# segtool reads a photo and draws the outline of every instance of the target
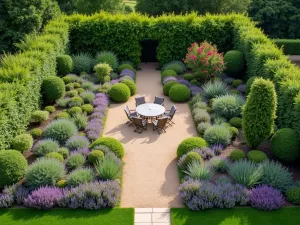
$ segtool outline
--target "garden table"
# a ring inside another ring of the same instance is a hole
[[[141,116],[145,118],[150,119],[163,115],[165,113],[165,109],[162,105],[151,103],[140,104],[136,109],[136,112]]]

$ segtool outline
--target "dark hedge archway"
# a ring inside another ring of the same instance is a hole
[[[140,42],[142,50],[141,58],[141,62],[157,62],[157,53],[158,41],[153,39],[144,39]]]

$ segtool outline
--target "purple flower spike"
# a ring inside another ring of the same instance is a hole
[[[121,71],[120,76],[121,77],[128,76],[132,78],[133,80],[135,78],[135,74],[134,71],[127,69],[125,69]]]

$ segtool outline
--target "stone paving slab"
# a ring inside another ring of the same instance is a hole
[[[137,208],[135,209],[134,222],[135,222],[134,225],[171,225],[170,216],[170,209],[168,208]]]

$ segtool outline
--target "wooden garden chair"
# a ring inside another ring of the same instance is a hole
[[[164,103],[164,98],[162,97],[155,96],[154,104],[162,105],[163,107]]]
[[[136,102],[136,107],[142,104],[143,104],[147,103],[145,101],[145,97],[143,96],[141,97],[137,97],[135,98]]]
[[[147,121],[148,120],[144,119],[138,117],[133,117],[132,119],[134,124],[136,127],[137,128],[133,131],[141,134],[144,130],[147,130]]]
[[[176,111],[177,111],[177,109],[175,105],[173,105],[169,111],[168,109],[166,113],[164,113],[164,117],[167,117],[168,119],[167,123],[172,126],[174,124],[176,124],[172,121]]]
[[[168,118],[166,117],[162,117],[164,118],[158,118],[157,120],[153,120],[153,131],[157,130],[157,131],[160,135],[162,132],[166,132],[165,128],[168,121]]]
[[[134,110],[130,110],[128,106],[126,105],[124,109],[125,112],[127,116],[128,120],[126,123],[127,124],[130,126],[133,124],[133,119],[134,117],[138,117],[137,112]]]

